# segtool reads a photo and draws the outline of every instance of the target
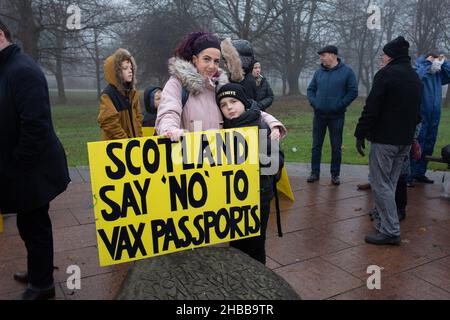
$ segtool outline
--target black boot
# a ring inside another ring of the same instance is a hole
[[[47,300],[51,299],[55,297],[55,288],[53,285],[53,287],[46,289],[37,289],[27,288],[24,292],[20,297],[19,300]]]
[[[400,236],[393,237],[385,235],[386,234],[381,233],[377,233],[377,234],[366,236],[365,239],[366,243],[378,245],[399,245],[401,241]]]
[[[310,177],[307,180],[308,183],[314,183],[318,181],[319,181],[320,178],[318,174],[314,173],[311,173]]]

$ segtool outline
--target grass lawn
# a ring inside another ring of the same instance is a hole
[[[69,166],[88,165],[87,148],[86,143],[100,140],[100,132],[97,122],[98,104],[95,99],[96,92],[72,92],[67,92],[69,104],[64,106],[53,104],[52,112],[55,128],[66,150],[68,156]],[[312,122],[313,114],[306,99],[297,97],[279,97],[268,111],[284,123],[289,133],[282,143],[282,147],[285,153],[287,161],[309,163],[311,155],[312,141]],[[367,164],[368,158],[361,157],[356,153],[354,131],[364,103],[364,99],[358,99],[348,110],[344,132],[343,153],[343,164]],[[435,150],[435,156],[440,156],[440,151],[445,145],[450,144],[450,109],[443,109],[438,140]],[[327,135],[323,150],[322,163],[330,163],[331,157],[329,139]],[[430,163],[430,169],[437,170],[444,170],[448,167],[444,164]]]

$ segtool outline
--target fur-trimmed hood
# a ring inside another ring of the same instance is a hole
[[[230,73],[230,80],[233,82],[239,83],[244,80],[244,76],[245,74],[242,66],[242,62],[239,54],[237,50],[233,44],[230,38],[225,38],[221,43],[221,51],[222,55],[226,62],[228,69]]]
[[[105,61],[104,66],[104,70],[105,80],[110,84],[114,86],[123,94],[125,94],[126,89],[124,84],[121,79],[121,63],[126,60],[131,61],[133,69],[133,79],[129,89],[136,89],[137,83],[136,77],[137,69],[136,63],[133,57],[128,50],[120,48],[112,55],[108,57]]]
[[[212,79],[212,84],[208,83],[208,79],[207,79],[198,73],[197,70],[193,64],[187,61],[177,57],[173,57],[168,61],[169,71],[169,75],[176,77],[189,92],[195,95],[200,93],[204,88],[215,89],[216,91],[224,85],[229,82],[228,77],[224,70],[220,69]]]

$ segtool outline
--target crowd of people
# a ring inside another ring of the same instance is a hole
[[[153,86],[145,89],[142,109],[136,84],[137,66],[131,53],[124,49],[119,49],[104,61],[104,77],[107,84],[101,96],[98,118],[103,140],[125,139],[142,137],[142,127],[155,127],[156,134],[178,142],[187,132],[254,126],[267,130],[268,145],[281,139],[288,134],[285,126],[267,112],[275,97],[268,81],[261,73],[261,64],[255,57],[251,44],[244,40],[220,39],[210,32],[195,32],[186,36],[175,48],[168,64],[170,78],[163,87]],[[64,150],[54,131],[52,123],[47,82],[40,68],[13,43],[9,29],[0,20],[0,139],[5,151],[0,156],[0,211],[18,213],[17,225],[28,252],[28,271],[14,275],[15,280],[29,284],[21,299],[47,299],[54,296],[52,230],[48,213],[50,201],[65,190],[70,181]],[[366,242],[379,245],[400,243],[400,221],[406,207],[406,183],[414,180],[428,183],[425,156],[433,153],[439,123],[442,86],[450,82],[450,65],[443,55],[432,53],[418,59],[416,69],[412,68],[408,42],[402,36],[385,45],[382,67],[375,77],[374,82],[355,132],[357,150],[364,157],[365,140],[371,142],[369,158],[369,182],[374,195],[375,203],[371,216],[377,233],[366,236]],[[327,46],[318,52],[321,64],[307,90],[308,99],[314,112],[310,184],[320,180],[321,155],[325,135],[328,128],[332,148],[331,171],[331,184],[340,186],[340,170],[342,158],[342,140],[347,108],[358,97],[358,85],[354,72],[343,61],[336,46]],[[261,236],[232,242],[232,245],[265,265],[265,235],[276,176],[260,174],[260,189]],[[422,154],[409,159],[412,145],[421,147]],[[225,70],[220,68],[220,59],[224,60]],[[283,154],[278,153],[279,160],[283,164]]]

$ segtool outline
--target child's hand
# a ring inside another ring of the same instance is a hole
[[[281,136],[281,133],[278,127],[276,127],[271,130],[270,139],[273,140],[280,140]]]
[[[164,135],[170,138],[172,142],[179,142],[182,136],[184,136],[185,132],[183,129],[173,129],[175,130],[167,131]]]

